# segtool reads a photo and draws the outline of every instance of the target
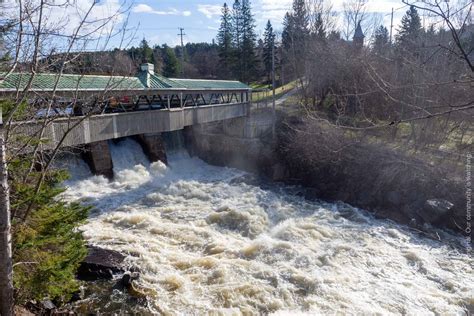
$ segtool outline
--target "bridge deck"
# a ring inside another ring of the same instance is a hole
[[[236,103],[166,109],[107,114],[84,117],[57,118],[45,128],[43,136],[46,140],[42,146],[43,150],[55,148],[60,142],[63,147],[80,145],[112,139],[143,134],[166,132],[180,130],[187,126],[212,122],[245,116],[249,113],[250,103],[246,102]],[[37,135],[41,129],[42,121],[17,122],[18,127],[17,133],[30,136]]]

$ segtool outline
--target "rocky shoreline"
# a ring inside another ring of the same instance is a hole
[[[31,301],[23,306],[16,306],[15,315],[29,316],[32,315],[60,315],[77,314],[77,311],[83,309],[81,302],[87,303],[88,296],[85,292],[90,292],[94,293],[96,286],[100,287],[104,292],[112,292],[115,290],[119,290],[133,299],[135,298],[140,300],[138,303],[142,305],[146,305],[146,298],[135,285],[135,281],[139,279],[140,273],[137,267],[127,265],[125,261],[126,255],[120,253],[115,251],[90,245],[88,247],[88,254],[81,263],[77,271],[76,278],[83,283],[81,290],[74,294],[70,301],[66,304],[62,306],[56,306],[52,301],[47,299],[40,301]],[[90,286],[93,291],[86,291]]]

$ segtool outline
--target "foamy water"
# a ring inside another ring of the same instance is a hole
[[[76,161],[72,171],[75,176],[67,185],[66,199],[93,204],[95,208],[87,224],[82,227],[86,239],[92,244],[129,254],[127,260],[141,269],[139,287],[148,297],[150,313],[181,314],[246,314],[273,313],[277,315],[350,313],[361,314],[462,315],[468,305],[474,304],[472,259],[449,246],[450,235],[442,234],[443,243],[420,237],[389,221],[375,220],[369,214],[346,205],[312,202],[299,197],[297,188],[278,186],[263,188],[240,181],[245,173],[228,168],[214,167],[181,153],[169,155],[170,167],[160,163],[149,164],[137,143],[128,140],[112,147],[116,178],[110,182],[102,177],[87,175],[83,162]]]

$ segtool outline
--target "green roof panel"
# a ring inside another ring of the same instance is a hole
[[[189,79],[170,79],[173,81],[180,84],[189,89],[200,89],[204,90],[209,89],[221,89],[225,90],[230,89],[239,89],[246,90],[251,88],[245,84],[238,81],[216,80]]]
[[[31,87],[31,91],[52,91],[57,83],[56,89],[59,91],[117,91],[159,89],[198,90],[246,90],[251,87],[237,81],[187,79],[169,79],[160,75],[156,74],[142,72],[136,77],[112,76],[63,74],[58,80],[59,74],[41,73],[35,75]],[[6,77],[6,73],[0,73],[0,92],[5,91],[13,91],[25,89],[31,77],[31,73],[12,73]]]

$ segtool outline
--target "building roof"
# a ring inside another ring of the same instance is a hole
[[[237,81],[209,80],[179,79],[170,79],[154,73],[141,71],[136,77],[122,76],[84,75],[64,74],[60,77],[58,74],[46,73],[35,74],[31,87],[31,91],[45,92],[53,90],[55,85],[57,91],[104,91],[171,90],[249,90],[249,86]],[[6,73],[0,73],[0,92],[15,91],[25,89],[31,77],[31,73],[12,73],[5,77]]]
[[[144,88],[141,82],[137,77],[100,76],[80,75],[75,75],[63,74],[60,78],[58,74],[41,73],[35,75],[31,87],[32,91],[52,91],[57,83],[56,89],[59,91],[80,91],[125,90],[135,90]],[[31,77],[31,73],[12,73],[5,78],[5,74],[0,72],[0,91],[19,90],[25,89]]]
[[[251,88],[247,85],[238,81],[214,80],[190,79],[171,79],[172,81],[185,87],[188,89],[222,89],[224,90],[229,89],[242,90],[249,89]]]

